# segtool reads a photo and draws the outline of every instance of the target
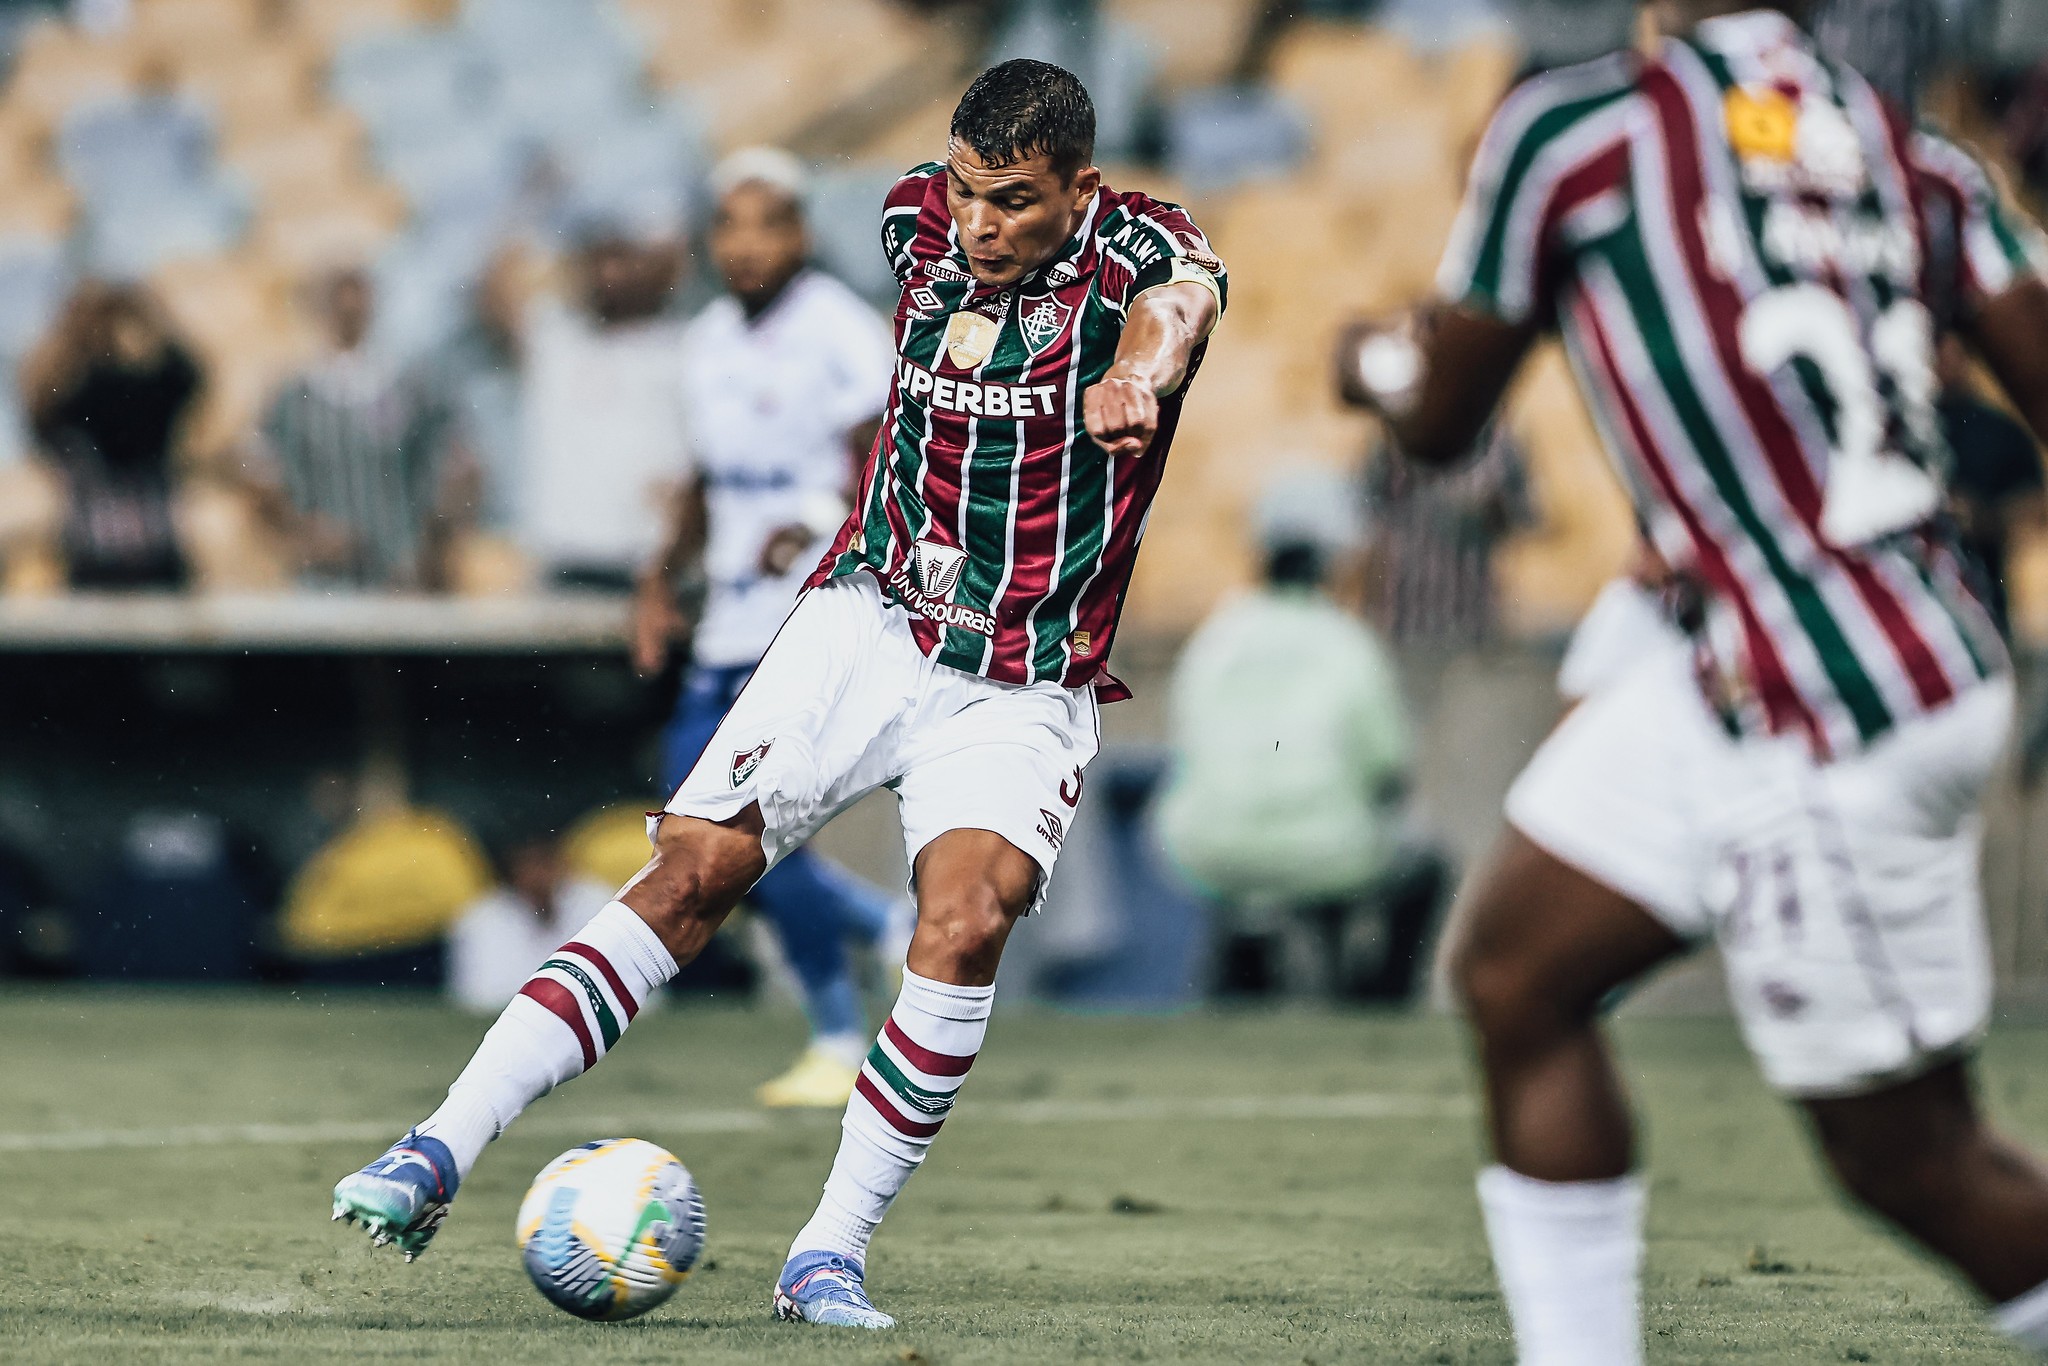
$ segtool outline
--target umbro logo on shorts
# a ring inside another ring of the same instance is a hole
[[[1057,853],[1063,845],[1065,831],[1063,821],[1059,816],[1047,809],[1041,808],[1041,820],[1035,829]]]
[[[753,775],[773,744],[772,737],[749,750],[735,753],[732,758],[730,772],[731,786],[737,791]]]

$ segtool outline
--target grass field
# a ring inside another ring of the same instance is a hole
[[[957,1115],[878,1239],[869,1285],[905,1326],[886,1337],[854,1337],[769,1322],[767,1294],[790,1235],[809,1211],[837,1136],[831,1117],[764,1116],[747,1107],[748,1091],[797,1045],[798,1022],[775,1014],[681,1008],[646,1017],[598,1072],[543,1102],[486,1156],[429,1255],[412,1266],[327,1222],[328,1187],[434,1102],[482,1027],[426,1003],[387,998],[11,992],[0,1007],[0,1361],[71,1363],[187,1361],[628,1362],[1509,1362],[1512,1352],[1470,1193],[1478,1142],[1460,1041],[1447,1021],[1286,1013],[1119,1019],[1020,1014],[999,1019]],[[1993,1362],[2014,1360],[1955,1286],[1841,1209],[1818,1181],[1793,1120],[1756,1083],[1731,1029],[1719,1021],[1640,1020],[1622,1031],[1648,1127],[1654,1181],[1646,1308],[1652,1362]],[[574,1141],[626,1132],[672,1146],[696,1172],[710,1207],[709,1261],[668,1306],[638,1322],[601,1327],[567,1318],[530,1290],[511,1244],[513,1210],[531,1173]],[[2048,1054],[2041,1031],[2007,1030],[1990,1050],[1987,1091],[2013,1128],[2048,1137]]]

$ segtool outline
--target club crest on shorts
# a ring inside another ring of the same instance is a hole
[[[1056,296],[1048,295],[1032,300],[1025,300],[1020,317],[1020,327],[1030,353],[1036,357],[1064,332],[1074,313],[1074,306],[1061,302]]]
[[[731,787],[737,790],[751,778],[773,745],[773,738],[763,741],[750,750],[735,753],[732,757],[730,769]]]
[[[918,588],[927,599],[938,602],[950,600],[961,579],[967,558],[965,551],[928,540],[918,540],[913,546],[913,561],[916,571]]]
[[[1048,809],[1041,808],[1040,812],[1041,820],[1035,829],[1057,853],[1063,845],[1065,832],[1062,818]]]

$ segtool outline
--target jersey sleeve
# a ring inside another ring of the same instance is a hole
[[[899,282],[907,278],[914,263],[912,250],[924,204],[935,179],[943,174],[944,167],[937,163],[924,163],[910,170],[892,186],[885,198],[882,214],[881,243],[885,258]]]
[[[1132,265],[1114,302],[1124,310],[1147,290],[1174,283],[1189,282],[1204,286],[1217,298],[1219,311],[1227,306],[1228,271],[1190,215],[1181,206],[1134,195],[1126,205],[1132,216],[1111,241]]]
[[[2039,228],[2011,205],[1980,162],[1957,145],[1931,132],[1916,132],[1910,145],[1915,170],[1923,189],[1924,211],[1948,230],[1936,231],[1936,221],[1929,222],[1928,239],[1933,251],[1947,255],[1945,274],[1954,281],[1958,301],[1967,309],[1984,300],[1996,297],[2028,274],[2048,275],[2048,257]]]
[[[1622,101],[1632,88],[1632,70],[1621,57],[1614,57],[1530,79],[1510,93],[1495,113],[1476,152],[1459,212],[1437,274],[1437,293],[1446,302],[1515,325],[1544,318],[1571,239],[1566,223],[1605,195],[1618,195],[1627,177],[1626,130],[1620,118]]]

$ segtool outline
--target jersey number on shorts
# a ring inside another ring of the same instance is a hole
[[[1888,380],[1909,439],[1921,450],[1938,450],[1932,320],[1925,307],[1912,298],[1895,301],[1874,321],[1867,347],[1858,334],[1857,321],[1842,297],[1816,283],[1799,283],[1772,289],[1749,303],[1738,325],[1742,359],[1759,375],[1767,375],[1796,358],[1807,358],[1823,377],[1835,405],[1835,442],[1830,456],[1820,529],[1828,543],[1846,548],[1911,528],[1933,515],[1942,500],[1938,478],[1902,452],[1887,449],[1887,406],[1876,381],[1880,372]]]

